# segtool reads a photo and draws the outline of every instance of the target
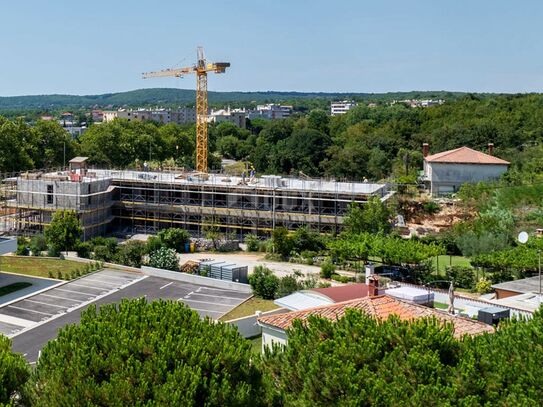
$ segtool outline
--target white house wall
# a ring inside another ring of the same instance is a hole
[[[425,163],[425,176],[430,180],[432,193],[437,195],[441,192],[456,192],[463,183],[476,183],[482,181],[486,181],[498,178],[507,171],[507,165],[479,164],[440,163],[434,162],[432,163]]]

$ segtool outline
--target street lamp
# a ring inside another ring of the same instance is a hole
[[[537,250],[538,256],[538,266],[539,286],[539,290],[538,294],[539,302],[541,305],[542,299],[542,285],[541,264],[541,250],[539,249]],[[517,239],[519,243],[524,244],[528,242],[529,236],[527,232],[523,231],[521,231],[518,235]]]

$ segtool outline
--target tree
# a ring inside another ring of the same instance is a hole
[[[75,250],[79,244],[82,233],[82,227],[75,211],[69,210],[59,210],[54,213],[50,224],[46,226],[44,234],[48,244],[57,252],[64,251]]]
[[[306,322],[296,321],[288,332],[288,346],[275,348],[266,352],[262,365],[267,389],[277,405],[303,406],[308,405],[398,406],[413,405],[539,405],[543,397],[543,376],[539,374],[543,359],[540,349],[543,338],[543,314],[538,310],[531,319],[512,320],[501,324],[495,333],[455,338],[451,324],[444,325],[434,319],[422,319],[411,321],[402,321],[395,316],[382,320],[375,319],[358,310],[347,310],[346,315],[338,321],[311,317]]]
[[[154,252],[150,254],[149,261],[149,265],[152,267],[169,270],[175,271],[179,271],[179,262],[175,250],[164,247],[163,247]]]
[[[44,348],[32,379],[32,401],[37,405],[55,406],[60,405],[181,405],[186,406],[259,405],[263,403],[261,376],[255,364],[249,342],[243,339],[235,329],[227,324],[216,323],[210,319],[200,319],[199,315],[179,302],[155,301],[149,304],[143,299],[122,301],[118,304],[101,305],[99,312],[94,305],[82,313],[81,322],[77,325],[69,325],[61,329],[56,340],[48,343]]]
[[[276,295],[279,285],[279,278],[273,274],[271,270],[264,266],[256,266],[253,271],[253,273],[249,275],[249,283],[251,286],[255,295],[264,299],[274,299]]]
[[[169,228],[160,231],[157,235],[164,247],[172,249],[178,252],[184,252],[184,245],[189,242],[191,237],[189,232],[183,229],[179,228]]]
[[[283,227],[278,227],[273,230],[272,235],[272,241],[275,252],[276,253],[285,258],[289,256],[293,248],[293,243],[291,238],[287,229]]]
[[[0,334],[0,402],[3,405],[12,405],[13,398],[21,395],[24,386],[30,375],[30,368],[22,355],[13,353],[11,349],[12,348],[12,344],[11,340]]]
[[[146,252],[146,246],[145,242],[140,241],[136,240],[131,240],[123,244],[119,245],[116,257],[116,261],[121,264],[126,265],[132,267],[141,267],[144,256]]]
[[[344,223],[346,230],[350,233],[356,234],[364,232],[373,233],[387,233],[391,230],[390,218],[392,214],[388,207],[377,197],[371,197],[361,208],[357,203],[352,203],[345,218]]]

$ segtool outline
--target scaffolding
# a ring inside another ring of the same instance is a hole
[[[107,233],[130,235],[139,233],[152,234],[169,227],[180,227],[186,229],[196,236],[203,236],[209,228],[241,237],[247,234],[268,235],[277,227],[282,226],[290,230],[306,225],[321,233],[340,231],[349,205],[353,202],[363,204],[372,196],[377,196],[385,202],[393,193],[387,184],[377,184],[280,177],[276,176],[248,177],[230,177],[225,175],[175,171],[147,172],[143,171],[93,169],[76,178],[69,171],[23,174],[3,178],[1,203],[3,211],[1,231],[13,234],[30,234],[40,232],[50,222],[52,213],[60,209],[71,209],[76,211],[82,223],[85,234],[84,239]]]

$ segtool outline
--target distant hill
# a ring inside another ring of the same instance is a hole
[[[39,95],[0,97],[0,110],[54,110],[64,108],[110,108],[146,106],[154,105],[155,106],[190,105],[195,103],[195,90],[168,88],[152,88],[135,90],[126,92],[79,96],[75,95]],[[374,94],[368,93],[333,93],[265,91],[261,92],[209,92],[209,99],[211,104],[244,103],[286,102],[306,99],[313,99],[340,100],[344,99],[369,100],[386,100],[416,98],[440,98],[449,100],[460,96],[464,93],[442,91],[402,92]]]

